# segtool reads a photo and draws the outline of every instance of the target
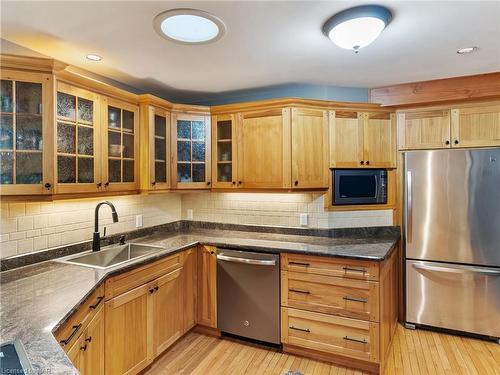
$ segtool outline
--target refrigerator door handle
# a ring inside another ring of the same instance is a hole
[[[407,203],[406,212],[406,233],[407,243],[411,243],[412,241],[412,231],[413,213],[412,190],[412,175],[411,171],[407,171],[407,196],[406,205]]]
[[[480,274],[490,276],[500,276],[500,271],[497,271],[489,269],[485,269],[477,267],[467,267],[461,268],[453,267],[435,266],[419,264],[413,264],[412,266],[417,269],[427,270],[431,271],[440,272],[452,273],[471,274]]]

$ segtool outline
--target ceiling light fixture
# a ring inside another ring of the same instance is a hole
[[[96,61],[101,61],[103,58],[100,56],[96,54],[87,54],[86,57],[89,60],[94,61],[98,62]]]
[[[387,8],[376,5],[366,5],[347,9],[336,14],[326,21],[323,27],[323,33],[327,36],[338,46],[345,49],[354,50],[357,54],[360,49],[372,43],[380,34],[392,19],[392,14]]]
[[[153,21],[153,26],[159,35],[169,40],[183,44],[204,44],[214,42],[222,38],[225,32],[225,26],[221,19],[204,11],[193,9],[175,9],[163,12],[156,16]]]
[[[476,46],[471,46],[473,47],[468,47],[462,48],[458,50],[457,49],[457,54],[463,55],[465,54],[469,54],[477,51],[478,49],[478,47]]]

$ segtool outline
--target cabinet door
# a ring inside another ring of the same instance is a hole
[[[110,300],[105,303],[105,372],[107,375],[130,374],[136,374],[147,365],[152,357],[152,339],[153,325],[152,306],[153,300],[150,296],[151,285],[145,284]]]
[[[138,148],[139,136],[138,132],[139,118],[138,120],[139,110],[137,106],[110,98],[103,98],[102,102],[103,114],[102,114],[104,126],[102,131],[103,167],[104,190],[109,191],[126,191],[138,189]]]
[[[335,168],[357,168],[364,165],[364,159],[363,150],[364,146],[363,137],[363,123],[362,114],[355,111],[330,111],[329,116],[330,150],[330,167]]]
[[[210,327],[217,328],[217,315],[216,278],[217,265],[216,260],[216,248],[209,246],[200,246],[198,262],[198,307],[197,320],[199,324]]]
[[[291,135],[291,158],[292,188],[328,188],[329,177],[328,158],[328,112],[324,110],[304,109],[292,108]]]
[[[166,190],[170,188],[170,112],[148,105],[143,105],[140,107],[141,117],[141,139],[148,140],[148,143],[142,141],[140,149],[141,155],[140,161],[141,165],[140,180],[142,190]]]
[[[363,113],[364,128],[363,132],[364,138],[364,156],[365,166],[376,168],[396,168],[396,140],[395,115],[388,113]]]
[[[84,350],[83,352],[84,343],[83,338],[81,338],[76,341],[73,344],[66,353],[73,365],[81,374],[85,374],[84,371]]]
[[[500,103],[491,104],[474,107],[456,109],[452,109],[451,113],[452,129],[452,147],[481,147],[500,146]]]
[[[398,148],[402,150],[409,149],[425,149],[450,148],[450,110],[424,110],[419,111],[402,113],[398,113]]]
[[[291,175],[290,160],[291,156],[290,139],[290,109],[287,108],[240,114],[238,124],[239,137],[238,174],[239,178],[238,183],[239,187],[248,188],[291,188]]]
[[[181,337],[183,321],[181,307],[182,307],[181,290],[181,268],[159,278],[155,281],[153,297],[153,310],[154,344],[153,355],[157,356]]]
[[[182,289],[183,305],[182,309],[183,323],[183,334],[196,325],[197,278],[197,265],[198,249],[194,248],[185,251],[183,255],[182,280]]]
[[[44,74],[11,71],[7,69],[2,69],[0,74],[1,78],[0,97],[0,195],[20,195],[53,194],[53,110],[53,91],[52,76]]]
[[[56,137],[56,151],[57,155],[56,166],[56,192],[60,194],[71,193],[98,192],[102,189],[100,150],[100,127],[99,98],[97,94],[61,82],[57,82]]]
[[[179,189],[207,189],[211,187],[210,140],[210,116],[193,115],[173,113],[171,116],[172,130],[172,187]]]
[[[212,142],[213,152],[212,156],[213,186],[215,188],[236,188],[238,179],[237,172],[237,147],[236,122],[235,115],[220,115],[212,117]]]
[[[80,371],[82,375],[104,374],[104,310],[102,307],[92,319],[83,336],[83,372],[81,369]]]

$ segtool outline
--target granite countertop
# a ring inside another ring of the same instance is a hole
[[[53,335],[53,331],[66,320],[79,305],[108,277],[199,244],[203,244],[242,250],[268,252],[290,252],[312,255],[381,261],[388,258],[399,238],[399,233],[377,237],[324,237],[270,233],[261,233],[254,231],[240,231],[202,228],[178,232],[155,232],[143,237],[137,238],[132,241],[160,246],[164,249],[151,255],[105,270],[101,270],[52,261],[47,261],[0,273],[0,342],[6,342],[17,338],[21,341],[36,374],[78,374]]]

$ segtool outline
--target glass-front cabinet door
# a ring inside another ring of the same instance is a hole
[[[172,113],[172,151],[173,155],[172,172],[172,186],[181,189],[185,188],[190,189],[202,188],[206,189],[211,187],[210,148],[210,116]]]
[[[104,187],[106,191],[121,191],[134,190],[138,188],[138,146],[139,136],[138,132],[139,116],[139,107],[135,105],[109,98],[102,99],[103,113],[103,117],[105,120],[106,130],[102,131],[103,157],[103,175]]]
[[[236,188],[238,185],[237,170],[236,127],[235,115],[222,115],[212,116],[212,145],[213,149],[212,160],[212,168],[214,176],[213,181],[213,188]]]
[[[50,134],[51,123],[53,119],[51,111],[52,79],[50,75],[34,73],[11,71],[4,69],[1,73],[0,98],[0,195],[53,194],[53,176],[51,162],[51,151],[52,143]]]
[[[56,159],[55,163],[57,185],[56,189],[57,193],[78,193],[102,191],[100,148],[100,126],[99,95],[70,85],[62,82],[57,82],[56,122]]]

